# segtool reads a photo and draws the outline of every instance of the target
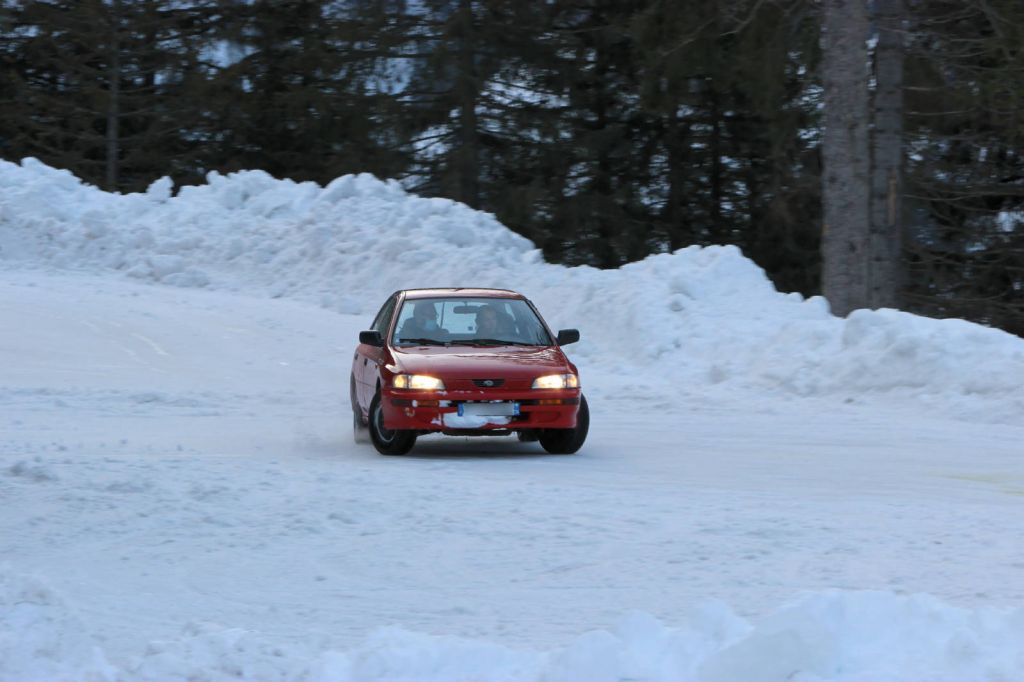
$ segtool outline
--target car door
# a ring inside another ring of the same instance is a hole
[[[373,346],[366,344],[358,344],[354,360],[353,375],[356,380],[357,396],[360,404],[364,409],[368,408],[375,392],[378,373],[378,367],[383,354],[383,348]],[[379,332],[386,342],[391,320],[397,304],[398,295],[394,294],[388,299],[377,314],[370,328]]]

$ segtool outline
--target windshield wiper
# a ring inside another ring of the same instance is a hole
[[[526,346],[535,346],[536,344],[521,341],[494,339],[490,338],[475,338],[473,339],[458,340],[456,343],[474,346],[495,345]]]
[[[411,343],[419,345],[430,345],[445,346],[449,345],[449,342],[428,338],[400,338],[399,343]]]

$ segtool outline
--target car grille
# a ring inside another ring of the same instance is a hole
[[[445,379],[446,386],[449,391],[478,391],[482,390],[511,391],[530,390],[532,383],[532,378],[508,378],[502,379],[494,378],[489,380],[494,382],[492,386],[487,386],[483,383],[489,379]]]

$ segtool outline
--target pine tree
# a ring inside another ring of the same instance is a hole
[[[915,5],[911,16],[907,68],[907,135],[910,151],[907,178],[911,222],[906,249],[910,257],[906,299],[912,310],[934,315],[966,317],[1024,334],[1024,193],[1024,51],[1024,6],[1013,0],[929,0]]]
[[[399,174],[403,166],[400,145],[389,144],[387,133],[375,125],[376,107],[385,97],[374,85],[382,79],[380,63],[384,56],[373,44],[372,35],[365,32],[368,26],[382,32],[382,27],[369,23],[380,14],[379,3],[356,3],[339,6],[334,2],[298,0],[278,1],[260,0],[254,3],[238,1],[226,3],[217,36],[223,41],[225,57],[216,65],[204,86],[202,98],[207,104],[199,134],[206,142],[202,160],[204,167],[222,170],[258,168],[280,177],[325,182],[345,173],[370,172],[389,177]]]
[[[160,175],[178,144],[178,135],[187,101],[182,98],[183,87],[198,60],[198,24],[193,18],[201,3],[171,7],[156,0],[127,0],[67,2],[63,0],[31,0],[8,9],[3,62],[12,96],[0,102],[0,123],[7,132],[5,153],[14,157],[35,156],[52,165],[71,169],[84,178],[112,190],[140,189]]]

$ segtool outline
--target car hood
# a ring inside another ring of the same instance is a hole
[[[531,379],[546,374],[572,371],[571,365],[558,347],[492,347],[486,348],[459,346],[446,347],[417,347],[392,349],[396,373],[424,374],[446,378],[470,379],[480,378]]]

